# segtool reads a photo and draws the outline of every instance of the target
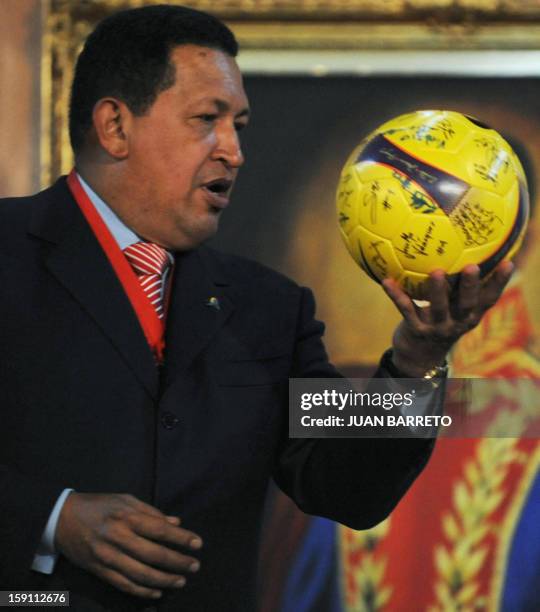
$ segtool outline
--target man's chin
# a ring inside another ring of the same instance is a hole
[[[171,249],[175,251],[187,251],[198,247],[213,237],[217,233],[219,222],[219,215],[212,215],[210,219],[205,219],[204,223],[199,224],[188,231],[183,231],[171,241]]]

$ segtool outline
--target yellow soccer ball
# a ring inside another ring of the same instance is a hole
[[[370,277],[379,282],[386,277],[394,278],[412,298],[426,298],[426,278],[432,270],[443,269],[452,283],[465,265],[479,264],[482,276],[486,276],[503,260],[511,259],[521,245],[529,217],[529,199],[525,174],[517,156],[500,134],[473,118],[451,111],[426,110],[409,113],[390,120],[374,131],[355,148],[343,168],[337,191],[337,208],[341,234],[352,257]]]

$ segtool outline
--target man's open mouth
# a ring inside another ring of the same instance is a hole
[[[208,182],[203,185],[203,188],[208,194],[211,206],[212,206],[218,209],[223,209],[228,205],[229,201],[228,195],[233,183],[230,179],[223,178],[219,178]]]

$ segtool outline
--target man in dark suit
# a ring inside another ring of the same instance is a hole
[[[321,342],[323,326],[315,320],[311,292],[253,262],[217,253],[200,245],[215,232],[243,160],[238,133],[248,123],[249,107],[235,59],[237,44],[227,27],[206,14],[179,7],[155,6],[120,13],[104,21],[89,38],[79,58],[72,91],[70,129],[77,169],[37,196],[3,201],[1,208],[3,298],[0,304],[2,442],[0,446],[0,578],[3,589],[70,590],[73,609],[86,611],[150,609],[152,599],[160,610],[253,610],[258,535],[265,492],[270,476],[306,512],[320,514],[357,528],[367,528],[386,517],[427,461],[432,444],[425,440],[293,440],[287,438],[287,382],[290,377],[337,377]],[[431,307],[419,311],[391,280],[384,287],[405,318],[394,334],[393,351],[384,357],[378,376],[419,376],[442,365],[448,348],[495,302],[511,272],[511,264],[503,264],[481,291],[476,266],[465,270],[456,299],[450,303],[443,273],[433,273],[430,280]]]

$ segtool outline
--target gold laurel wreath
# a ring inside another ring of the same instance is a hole
[[[469,376],[476,372],[475,367],[485,366],[487,356],[501,354],[515,336],[519,323],[518,311],[514,302],[502,303],[497,308],[492,310],[486,318],[474,329],[461,338],[452,356],[455,377],[465,374]]]
[[[495,534],[495,526],[489,524],[489,518],[496,511],[507,495],[503,485],[512,463],[524,464],[527,456],[517,448],[517,438],[486,438],[479,442],[474,459],[467,462],[464,468],[464,477],[456,483],[453,489],[453,511],[445,513],[442,519],[443,531],[449,546],[439,545],[434,550],[434,562],[438,578],[435,587],[436,603],[428,608],[428,612],[474,612],[487,609],[487,597],[479,592],[480,586],[478,575],[490,551],[489,544],[485,540],[487,536]]]
[[[347,612],[375,612],[383,610],[392,595],[393,588],[383,585],[387,562],[386,557],[378,555],[378,544],[388,534],[391,519],[387,519],[378,525],[368,530],[360,532],[353,531],[346,527],[341,527],[341,550],[342,565],[345,570],[341,572],[342,579],[346,582],[342,591],[345,595],[344,607]],[[358,594],[354,601],[350,601],[350,594],[347,587],[347,581],[350,577],[353,580]],[[351,557],[359,553],[360,561],[356,566],[350,561]]]

